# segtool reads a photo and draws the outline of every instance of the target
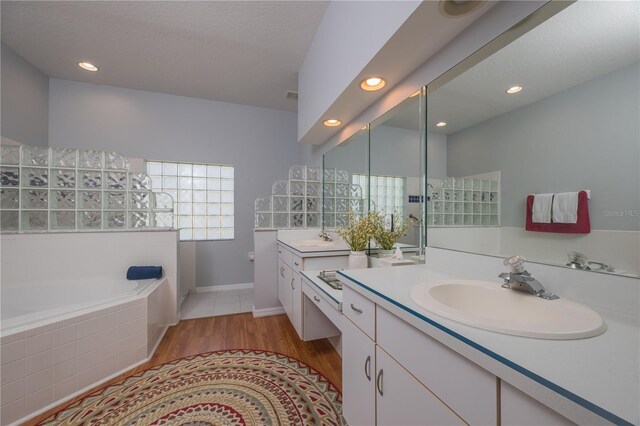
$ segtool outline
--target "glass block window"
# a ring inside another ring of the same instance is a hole
[[[227,165],[146,161],[146,170],[152,181],[152,189],[170,194],[174,200],[174,227],[180,229],[180,240],[228,240],[234,238],[234,167]]]
[[[381,213],[384,215],[397,214],[404,218],[404,205],[406,186],[404,177],[385,176],[375,175],[368,176],[363,174],[352,174],[352,183],[359,185],[363,188],[365,194],[370,193],[371,209]],[[368,177],[371,185],[370,191],[367,191],[368,187]]]

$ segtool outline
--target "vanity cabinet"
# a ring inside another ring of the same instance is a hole
[[[412,425],[419,424],[432,425],[471,424],[498,425],[497,379],[490,373],[459,355],[350,288],[345,286],[343,300],[344,323],[343,328],[343,413],[349,425]]]
[[[284,310],[300,338],[306,341],[304,334],[304,297],[302,281],[300,271],[307,270],[340,269],[345,267],[348,261],[348,256],[334,256],[302,257],[288,248],[283,244],[278,244],[278,298]]]
[[[500,392],[501,398],[501,424],[505,426],[536,426],[540,425],[555,426],[565,426],[576,425],[573,422],[512,386],[502,380]]]

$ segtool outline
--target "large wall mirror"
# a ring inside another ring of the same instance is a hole
[[[428,177],[429,194],[427,242],[429,246],[497,256],[519,254],[534,262],[637,277],[640,272],[640,133],[639,128],[640,106],[640,17],[636,2],[588,2],[573,3],[503,47],[484,59],[464,62],[429,85],[427,93],[427,145],[437,158],[428,159],[443,166]],[[590,233],[573,233],[577,228],[563,228],[564,223],[584,219],[584,200],[567,194],[581,191],[590,197],[586,203],[590,220]],[[529,200],[536,198],[535,217],[531,227],[544,232],[525,230]]]

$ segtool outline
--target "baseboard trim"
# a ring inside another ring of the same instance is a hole
[[[254,305],[253,310],[253,317],[256,318],[284,314],[285,312],[283,307],[277,307],[260,309],[256,309]]]
[[[254,288],[254,283],[238,283],[240,284],[219,285],[215,286],[197,287],[195,289],[195,293],[203,293],[221,291],[239,290],[250,289]]]

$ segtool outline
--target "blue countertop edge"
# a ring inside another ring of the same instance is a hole
[[[328,293],[321,287],[316,284],[313,280],[314,279],[303,272],[305,271],[300,271],[300,272],[304,277],[307,281],[314,285],[314,287],[318,289],[336,303],[340,306],[342,302],[337,300]]]
[[[528,377],[555,392],[578,404],[608,421],[618,425],[633,426],[633,424],[577,395],[536,374],[525,368],[494,352],[484,347],[456,332],[392,299],[360,282],[350,277],[341,271],[337,271],[338,274],[379,297],[389,302],[410,314],[446,333],[455,338],[489,356],[499,362]]]

